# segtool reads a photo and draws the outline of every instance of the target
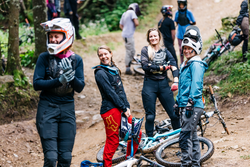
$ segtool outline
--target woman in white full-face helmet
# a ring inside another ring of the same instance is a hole
[[[74,28],[69,19],[63,18],[57,18],[40,24],[46,30],[47,41],[46,43],[48,51],[41,53],[37,61],[33,81],[33,86],[36,91],[41,91],[40,98],[37,111],[36,122],[37,129],[41,140],[44,156],[44,167],[53,167],[58,166],[69,167],[71,163],[72,155],[71,155],[74,143],[76,128],[74,102],[74,91],[78,92],[78,93],[82,91],[85,85],[83,71],[83,62],[81,57],[70,50],[74,40]]]
[[[181,116],[181,130],[179,140],[179,145],[182,152],[181,167],[190,167],[188,166],[196,167],[200,167],[200,158],[201,156],[200,147],[197,135],[197,125],[200,117],[204,109],[204,105],[202,99],[203,82],[203,78],[204,74],[208,67],[206,62],[202,61],[199,55],[202,50],[202,41],[199,29],[195,26],[189,25],[184,34],[184,38],[182,42],[182,47],[183,53],[187,60],[182,63],[180,67],[179,77],[178,94],[176,98],[176,103],[174,107],[176,114]]]

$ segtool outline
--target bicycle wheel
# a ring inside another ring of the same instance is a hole
[[[164,144],[157,149],[155,156],[157,162],[165,166],[177,167],[181,166],[181,151],[179,147],[179,139],[177,138],[178,139],[174,139]],[[214,147],[213,143],[209,139],[202,137],[198,137],[199,140],[201,145],[201,159],[200,161],[201,163],[207,160],[213,155],[214,151]],[[202,146],[204,145],[204,147],[202,150]]]
[[[134,65],[133,69],[134,69],[135,72],[141,75],[144,75],[145,74],[144,70],[143,70],[141,65]]]
[[[119,145],[112,159],[112,164],[118,163],[125,160],[126,152],[127,148],[125,147],[127,146]],[[103,158],[104,146],[98,151],[96,158],[97,161],[99,162],[103,162]]]

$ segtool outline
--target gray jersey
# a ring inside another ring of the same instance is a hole
[[[124,12],[120,20],[120,24],[123,25],[122,37],[125,38],[129,38],[133,37],[136,27],[134,23],[133,19],[137,19],[138,18],[134,11],[132,10],[126,10],[128,11]]]

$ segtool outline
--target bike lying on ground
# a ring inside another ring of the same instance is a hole
[[[180,166],[180,162],[181,152],[179,147],[179,143],[178,137],[181,129],[171,130],[165,132],[166,129],[171,128],[171,124],[169,118],[155,125],[155,130],[159,132],[158,134],[156,131],[154,137],[147,137],[143,134],[137,153],[144,155],[149,153],[153,153],[156,149],[156,151],[154,155],[158,163],[159,163],[165,166]],[[200,133],[202,137],[199,137],[199,142],[200,140],[202,151],[202,155],[201,162],[208,160],[213,154],[214,150],[214,146],[212,142],[208,139],[203,137],[203,135],[209,122],[208,120],[215,115],[217,115],[218,119],[222,124],[225,131],[229,134],[225,121],[222,117],[220,112],[217,107],[217,104],[211,85],[208,87],[210,88],[211,100],[214,104],[215,110],[210,112],[204,112],[199,122],[197,129]],[[112,159],[112,164],[118,163],[125,160],[127,143],[121,140],[117,149]],[[103,156],[104,147],[102,147],[97,154],[97,162],[103,162],[102,154]],[[157,130],[157,125],[159,126]]]
[[[141,57],[140,53],[139,55],[138,53],[136,57],[135,55],[132,61],[131,60],[131,65],[133,65],[133,69],[135,73],[142,75],[146,74],[145,73],[143,69],[142,68],[140,56]]]
[[[161,164],[165,166],[177,167],[181,166],[181,151],[179,147],[179,140],[178,138],[170,141],[160,146],[157,150],[155,154],[156,161]],[[222,125],[224,129],[227,133],[229,136],[229,132],[228,130],[225,122],[221,115],[221,114],[217,107],[217,104],[211,84],[209,87],[211,96],[210,97],[210,98],[214,105],[215,109],[216,110],[209,112],[205,112],[204,110],[204,114],[201,117],[199,124],[199,128],[197,128],[201,130],[201,136],[205,133],[206,127],[209,123],[208,119],[216,115],[218,120]],[[200,141],[201,153],[201,157],[200,161],[201,163],[207,160],[213,155],[214,151],[214,146],[212,142],[208,139],[203,137],[198,137],[199,141]]]
[[[156,162],[151,160],[147,158],[142,155],[139,158],[139,159],[134,158],[133,141],[137,138],[134,131],[135,120],[136,119],[132,120],[132,124],[131,139],[131,153],[127,160],[126,160],[122,162],[117,165],[113,166],[116,167],[131,167],[135,166],[139,167],[144,166],[142,162],[142,161],[146,161],[147,162],[147,166],[156,167],[165,167],[161,165]]]
[[[224,53],[227,51],[230,52],[234,50],[235,46],[236,46],[239,44],[233,45],[230,43],[230,37],[229,35],[229,39],[223,38],[221,36],[217,30],[215,28],[215,32],[216,30],[218,40],[209,47],[210,48],[206,50],[204,56],[202,60],[206,62],[208,65],[213,61],[219,57]],[[236,32],[234,33],[238,34],[242,31],[241,30],[238,26],[234,26],[232,32]]]

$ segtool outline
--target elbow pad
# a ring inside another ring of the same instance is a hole
[[[176,70],[172,71],[172,74],[174,78],[177,77],[179,77],[179,72],[177,68]]]

